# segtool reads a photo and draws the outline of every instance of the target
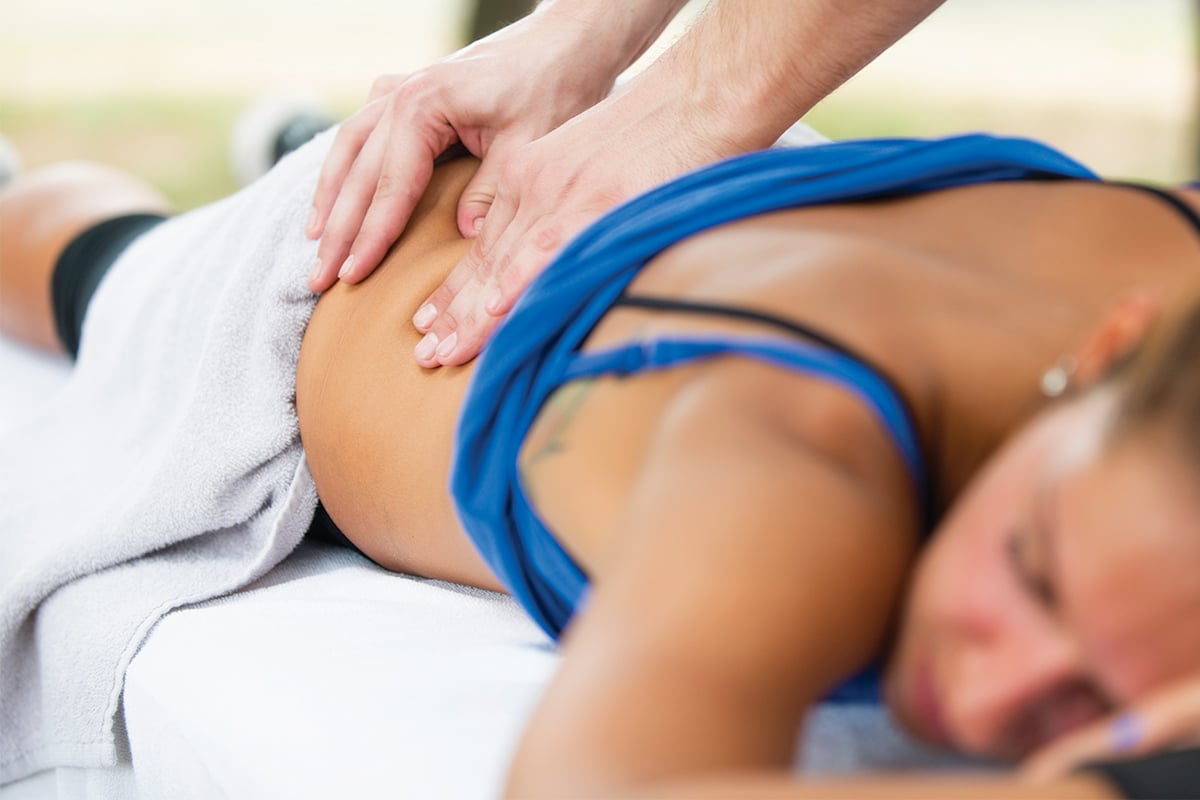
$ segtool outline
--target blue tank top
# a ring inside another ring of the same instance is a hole
[[[587,577],[539,518],[522,488],[517,464],[521,445],[544,403],[563,383],[590,376],[651,370],[734,352],[830,380],[855,392],[885,425],[912,475],[916,492],[922,492],[926,481],[914,424],[901,398],[885,378],[849,354],[799,341],[725,336],[678,336],[635,342],[600,352],[581,352],[582,343],[647,261],[678,241],[712,227],[754,215],[803,206],[920,193],[948,187],[1011,180],[1062,178],[1097,180],[1093,172],[1047,146],[1032,141],[974,134],[938,140],[889,139],[857,141],[751,153],[692,172],[617,207],[576,237],[534,281],[483,351],[462,405],[449,484],[461,523],[489,566],[532,617],[549,634],[557,638],[586,593]],[[866,689],[857,684],[845,687],[851,699]]]

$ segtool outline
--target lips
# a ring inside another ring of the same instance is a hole
[[[934,686],[932,669],[929,661],[924,661],[915,668],[913,682],[913,698],[914,712],[923,735],[931,742],[941,746],[950,746],[951,739]]]

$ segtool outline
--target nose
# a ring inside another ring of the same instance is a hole
[[[961,747],[969,752],[990,757],[1013,758],[1023,755],[1038,744],[1096,716],[1100,705],[1094,692],[1087,688],[1078,648],[1065,637],[1047,630],[1039,636],[971,647],[959,657],[946,686],[948,691],[944,704],[946,722]]]

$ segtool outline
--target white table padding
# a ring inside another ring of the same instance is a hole
[[[546,639],[508,598],[387,573],[345,549],[307,544],[251,591],[165,617],[130,669],[124,703],[140,785],[154,793],[172,788],[172,797],[212,797],[205,781],[234,797],[368,797],[390,787],[401,797],[484,797],[500,787],[510,749],[556,659]],[[175,782],[180,770],[193,777],[196,793],[178,793]]]

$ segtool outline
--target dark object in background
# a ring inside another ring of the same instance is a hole
[[[467,36],[468,42],[473,42],[526,15],[534,6],[533,0],[476,0]]]
[[[232,172],[239,186],[245,186],[262,176],[283,157],[335,123],[337,119],[318,97],[306,91],[294,90],[276,90],[261,95],[251,102],[238,116],[231,131],[229,149]]]

